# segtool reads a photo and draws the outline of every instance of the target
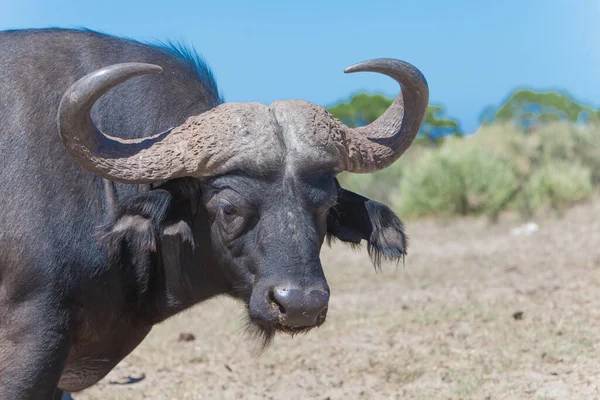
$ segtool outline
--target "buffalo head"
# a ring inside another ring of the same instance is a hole
[[[402,91],[384,114],[370,125],[350,129],[321,107],[304,101],[279,101],[267,106],[256,103],[224,103],[202,114],[188,118],[182,125],[144,139],[124,140],[100,131],[91,120],[90,112],[95,102],[111,88],[135,76],[160,72],[161,68],[155,65],[132,63],[112,65],[84,77],[71,86],[61,101],[58,117],[59,132],[67,149],[82,166],[103,178],[124,183],[149,183],[191,180],[199,187],[198,196],[187,196],[192,215],[186,219],[191,240],[197,243],[194,260],[205,257],[217,265],[224,291],[245,301],[251,321],[269,338],[277,330],[294,333],[320,325],[325,320],[330,292],[319,259],[320,248],[327,237],[356,244],[366,239],[375,264],[382,256],[396,260],[405,254],[406,242],[401,222],[388,207],[340,188],[335,177],[340,172],[370,173],[385,168],[398,159],[411,144],[423,122],[428,103],[428,85],[419,70],[407,63],[389,58],[362,62],[349,68],[345,72],[374,71],[390,76],[400,84]]]

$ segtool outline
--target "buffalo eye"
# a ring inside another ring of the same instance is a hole
[[[221,225],[226,234],[231,237],[234,237],[238,235],[244,227],[245,219],[240,211],[236,206],[231,203],[227,202],[222,202],[219,207],[220,211],[220,217]]]
[[[236,215],[237,212],[236,207],[229,203],[226,203],[221,206],[221,209],[226,218],[228,217],[230,218]]]

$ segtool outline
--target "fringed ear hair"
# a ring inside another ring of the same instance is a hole
[[[367,241],[367,249],[375,267],[380,268],[382,259],[399,262],[406,254],[408,243],[408,239],[405,233],[403,224],[391,209],[385,205],[344,189],[338,186],[338,204],[330,210],[328,217],[328,229],[327,236],[328,242],[336,238],[353,246],[359,246],[362,239]]]

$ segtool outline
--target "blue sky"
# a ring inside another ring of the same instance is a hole
[[[459,119],[466,132],[475,131],[480,113],[487,104],[500,104],[515,87],[565,90],[581,101],[600,107],[600,0],[515,0],[493,1],[440,0],[340,1],[336,0],[270,1],[206,1],[105,0],[101,1],[63,0],[0,0],[0,29],[55,26],[68,27],[84,27],[143,40],[183,40],[194,45],[214,70],[219,86],[227,101],[255,101],[269,103],[277,99],[303,99],[324,105],[330,105],[360,90],[396,95],[397,87],[393,81],[375,74],[342,74],[343,69],[352,63],[376,57],[392,57],[409,61],[421,69],[429,81],[432,101],[446,105],[449,115]]]

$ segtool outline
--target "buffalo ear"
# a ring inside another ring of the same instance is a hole
[[[107,251],[112,263],[122,267],[128,280],[127,284],[132,288],[131,293],[136,293],[138,301],[142,302],[147,298],[151,298],[151,292],[166,281],[160,265],[166,257],[168,262],[175,262],[183,251],[193,252],[195,247],[192,230],[190,225],[194,215],[198,210],[201,190],[198,181],[193,178],[182,178],[169,181],[156,188],[116,199],[104,224],[97,229],[96,236]]]
[[[152,277],[156,275],[157,264],[160,258],[160,227],[167,214],[171,201],[171,193],[159,189],[123,197],[119,202],[105,224],[99,227],[96,235],[107,250],[112,262],[123,267],[130,279],[129,285],[140,295],[148,293],[152,285]]]
[[[400,261],[406,254],[408,239],[405,233],[403,224],[391,209],[385,205],[344,189],[338,186],[338,203],[330,211],[327,218],[328,240],[336,239],[358,246],[362,240],[367,241],[367,249],[375,266],[379,267],[382,259],[394,261]]]
[[[184,241],[193,242],[191,230],[187,221],[191,220],[198,209],[198,203],[200,196],[200,189],[198,181],[192,178],[183,178],[170,181],[154,189],[127,196],[117,201],[106,221],[98,230],[97,235],[101,241],[111,249],[115,250],[115,246],[126,244],[133,249],[149,252],[156,253],[159,245],[158,241],[161,235],[181,237]]]
[[[172,198],[170,193],[160,189],[128,196],[120,200],[105,224],[98,229],[98,238],[113,251],[116,247],[126,245],[132,249],[138,249],[145,252],[156,252],[159,227],[167,214]]]

